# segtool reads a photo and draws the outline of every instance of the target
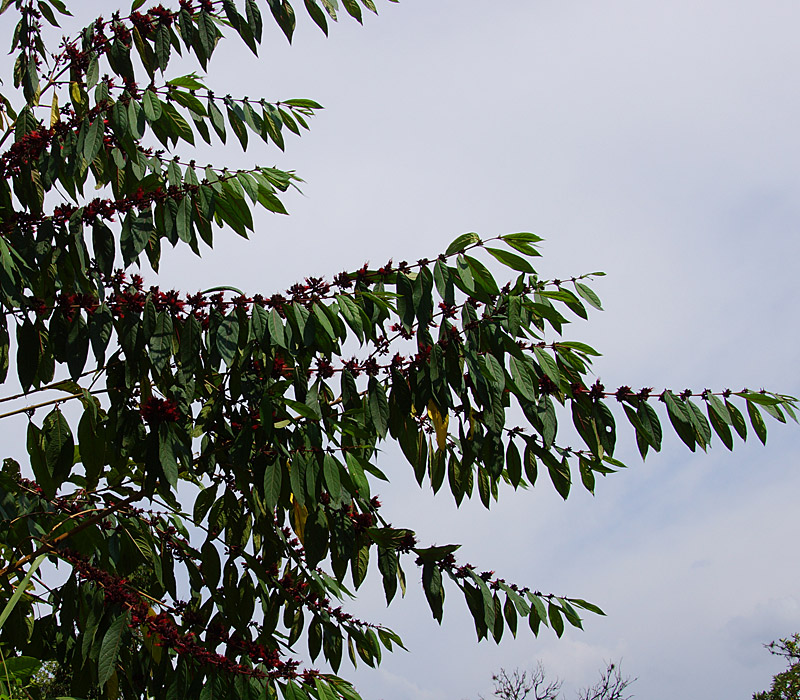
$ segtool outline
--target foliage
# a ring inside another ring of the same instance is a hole
[[[729,449],[752,428],[759,440],[767,440],[763,412],[782,422],[795,417],[795,398],[765,391],[609,391],[589,378],[594,348],[562,337],[570,318],[584,319],[602,304],[588,283],[601,273],[542,281],[532,265],[540,238],[528,232],[483,239],[473,232],[460,236],[437,258],[339,273],[330,280],[308,278],[280,294],[246,293],[227,287],[189,294],[147,285],[132,266],[158,268],[162,246],[186,246],[198,256],[221,227],[245,237],[254,230],[253,209],[286,213],[280,196],[299,181],[295,174],[273,168],[200,167],[183,153],[200,141],[248,146],[254,138],[283,149],[322,107],[312,99],[261,100],[212,94],[202,75],[223,37],[237,36],[257,55],[266,9],[291,41],[296,19],[289,0],[180,0],[177,10],[159,6],[98,19],[48,52],[44,26],[70,16],[62,0],[3,0],[0,11],[15,14],[13,87],[0,100],[0,379],[6,382],[13,355],[22,392],[1,399],[35,401],[2,416],[27,412],[27,466],[6,458],[0,476],[0,603],[5,606],[0,640],[9,686],[36,699],[48,693],[48,684],[28,681],[42,667],[75,697],[333,698],[358,698],[353,687],[337,675],[344,656],[373,665],[402,642],[392,630],[351,616],[339,605],[377,564],[388,604],[405,587],[407,566],[417,566],[434,618],[442,620],[446,581],[465,598],[480,638],[516,634],[521,619],[537,634],[543,625],[561,636],[566,624],[581,627],[580,610],[603,614],[590,602],[511,584],[454,559],[457,545],[424,547],[417,542],[411,523],[388,524],[372,489],[387,478],[376,462],[381,442],[398,442],[420,485],[449,490],[458,505],[475,495],[488,509],[505,488],[533,487],[542,473],[565,499],[576,480],[593,493],[596,478],[625,466],[614,457],[617,428],[609,399],[620,403],[643,457],[662,448],[662,412],[689,449],[708,448],[714,434]],[[309,16],[326,34],[340,7],[336,0],[303,0]],[[301,668],[295,656],[301,643],[333,673]],[[376,11],[371,0],[341,0],[346,13],[360,21],[363,9]],[[567,415],[582,445],[571,448],[557,437]],[[177,76],[171,67],[177,56],[197,63],[197,71]],[[490,269],[505,269],[512,279],[498,283]]]
[[[795,634],[790,638],[786,638],[766,645],[770,653],[786,658],[789,664],[786,670],[774,676],[771,687],[768,691],[753,693],[753,700],[798,700],[800,696],[800,634]]]
[[[542,665],[540,661],[535,668],[529,671],[516,669],[510,672],[502,669],[492,677],[494,684],[493,696],[505,700],[525,700],[529,697],[533,700],[557,700],[561,696],[562,680],[548,681]],[[624,696],[625,690],[637,679],[623,678],[618,664],[608,663],[605,669],[601,670],[599,682],[578,692],[578,700],[629,700],[631,696]],[[480,700],[484,700],[483,696],[479,696]]]

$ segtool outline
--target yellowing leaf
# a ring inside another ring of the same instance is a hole
[[[116,670],[109,679],[106,684],[106,697],[110,700],[116,700],[119,696],[119,679]]]
[[[431,400],[428,405],[428,414],[434,425],[438,446],[440,450],[445,450],[447,445],[447,439],[449,420],[449,415],[442,415],[435,403]]]
[[[50,123],[51,127],[58,123],[60,119],[59,102],[57,93],[54,93],[52,102],[51,109]]]
[[[83,101],[83,97],[80,86],[76,81],[70,82],[70,93],[73,101],[76,105],[80,105]]]
[[[141,625],[140,628],[142,635],[143,644],[150,654],[156,664],[160,663],[162,655],[162,647],[160,643],[160,636],[150,632],[148,625]],[[147,616],[150,617],[156,616],[156,612],[152,607],[148,607]]]
[[[304,532],[306,521],[308,516],[308,512],[306,508],[302,506],[294,499],[293,495],[290,495],[290,499],[293,504],[293,509],[292,528],[295,533],[302,544],[304,544]]]

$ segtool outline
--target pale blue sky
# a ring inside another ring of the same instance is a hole
[[[368,17],[364,28],[344,21],[326,39],[303,17],[291,49],[273,28],[259,64],[235,44],[221,48],[211,81],[220,92],[272,99],[310,96],[326,106],[303,140],[289,139],[287,152],[213,150],[215,164],[278,164],[305,177],[304,196],[289,199],[292,217],[262,217],[250,243],[227,232],[203,262],[182,254],[165,257],[162,285],[195,289],[228,282],[252,292],[271,292],[309,274],[326,274],[372,262],[434,255],[465,230],[491,235],[527,229],[546,237],[540,271],[550,277],[604,269],[609,275],[596,285],[607,310],[567,333],[605,353],[596,368],[607,386],[768,388],[798,395],[796,285],[800,207],[800,101],[796,79],[800,6],[794,2],[606,2],[403,0],[397,5],[379,1],[380,18]],[[529,493],[507,493],[489,514],[473,504],[456,512],[447,496],[421,494],[403,460],[390,450],[381,466],[398,480],[380,492],[393,521],[415,523],[431,543],[463,542],[464,558],[511,580],[595,601],[610,613],[557,640],[551,633],[477,645],[466,605],[450,590],[442,628],[433,621],[417,588],[386,612],[376,584],[353,610],[393,625],[412,651],[387,658],[381,671],[359,670],[355,676],[365,699],[456,700],[488,693],[493,670],[542,662],[572,687],[590,682],[606,659],[622,659],[625,672],[640,678],[632,690],[647,700],[748,698],[780,668],[759,645],[800,630],[800,562],[797,555],[798,429],[771,422],[769,444],[690,455],[674,436],[642,466],[629,433],[622,441],[622,456],[632,468],[599,483],[596,498],[578,492],[563,504],[546,483]]]

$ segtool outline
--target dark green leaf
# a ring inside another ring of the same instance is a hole
[[[104,635],[98,658],[98,684],[101,688],[109,680],[116,670],[116,666],[124,634],[127,628],[129,613],[125,612],[114,619]]]
[[[737,407],[735,406],[726,399],[725,404],[730,416],[732,425],[742,440],[746,440],[747,432],[747,427],[743,416]]]
[[[533,274],[535,271],[528,261],[523,258],[508,251],[490,247],[486,247],[486,250],[497,260],[512,269],[525,273]]]
[[[548,616],[552,627],[558,637],[560,638],[564,631],[564,621],[561,613],[561,609],[551,601],[548,605]]]
[[[762,443],[762,444],[766,444],[767,434],[766,426],[759,410],[754,402],[748,399],[747,404],[747,409],[751,424],[757,436]]]
[[[385,437],[388,431],[389,407],[384,386],[373,377],[370,377],[368,388],[368,403],[373,424],[378,434],[381,438]]]

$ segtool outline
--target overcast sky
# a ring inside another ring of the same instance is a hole
[[[545,237],[540,273],[563,277],[595,270],[609,273],[596,287],[607,310],[568,330],[569,338],[591,343],[604,353],[595,368],[607,387],[765,388],[798,395],[796,285],[800,182],[799,3],[767,0],[686,2],[479,0],[378,0],[381,17],[366,17],[365,28],[344,20],[326,40],[304,15],[291,48],[271,26],[259,62],[232,40],[221,46],[210,81],[220,93],[271,99],[313,97],[326,107],[303,139],[289,139],[287,152],[214,150],[215,165],[276,164],[304,177],[303,195],[287,199],[292,217],[262,216],[251,242],[223,232],[215,249],[201,261],[185,254],[165,256],[162,285],[193,290],[226,282],[251,292],[274,292],[309,274],[331,274],[365,262],[433,257],[461,232],[473,230],[487,236],[527,229]],[[769,420],[770,441],[693,455],[671,434],[662,453],[641,463],[631,434],[623,428],[619,455],[632,469],[599,482],[596,497],[576,491],[565,504],[546,482],[527,492],[507,492],[489,514],[473,502],[456,511],[444,490],[436,500],[416,486],[409,466],[390,449],[381,465],[394,481],[380,494],[390,521],[416,526],[424,543],[462,542],[461,558],[524,585],[595,601],[609,616],[587,618],[585,632],[570,629],[561,640],[545,629],[538,640],[522,629],[517,640],[477,644],[467,607],[451,587],[441,628],[433,621],[417,585],[385,611],[376,570],[353,612],[391,625],[411,650],[388,656],[380,670],[360,669],[353,675],[366,700],[456,700],[489,693],[493,670],[543,664],[566,682],[567,695],[593,680],[605,660],[620,660],[638,699],[748,698],[782,668],[760,645],[800,630],[800,561],[797,553],[798,429]]]

